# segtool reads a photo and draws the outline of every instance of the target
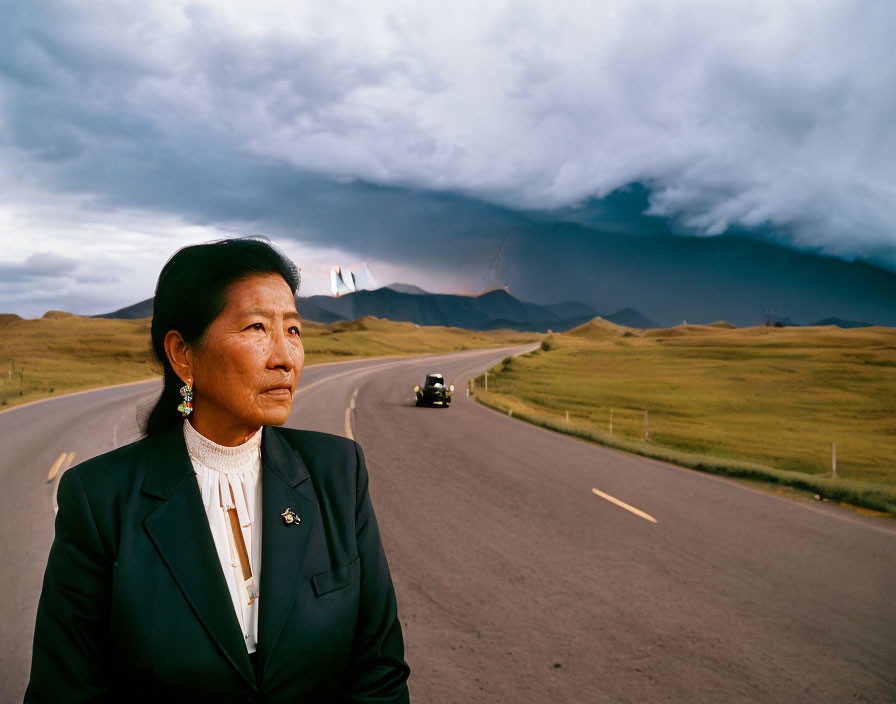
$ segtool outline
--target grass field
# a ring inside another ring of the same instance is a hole
[[[647,331],[630,330],[598,319],[568,332],[548,336],[510,331],[478,332],[454,328],[428,327],[368,317],[326,325],[307,321],[302,325],[307,364],[381,356],[405,356],[526,343],[543,339],[543,348],[491,368],[487,392],[481,375],[475,382],[476,399],[519,418],[603,444],[703,470],[773,482],[896,513],[896,328],[735,328],[724,323]],[[158,376],[149,348],[149,319],[129,321],[86,318],[59,313],[32,320],[0,314],[0,410],[48,396]],[[832,477],[832,442],[837,444],[837,477]],[[644,410],[648,412],[649,442],[643,442]]]
[[[50,312],[45,318],[25,320],[13,315],[0,315],[0,410],[38,399],[86,389],[151,378],[160,374],[150,352],[150,319],[132,320],[95,319]],[[324,324],[307,321],[303,322],[303,338],[306,354],[306,365],[378,356],[404,356],[449,352],[472,348],[521,344],[540,339],[544,335],[511,331],[476,332],[455,328],[433,327],[367,317],[353,321]]]
[[[726,323],[641,332],[596,320],[569,332],[551,335],[543,345],[550,348],[523,355],[490,370],[487,393],[481,376],[476,381],[478,400],[541,424],[630,450],[693,466],[697,455],[716,465],[752,465],[821,478],[832,478],[832,443],[836,443],[837,477],[848,482],[896,486],[896,329],[878,327],[848,330],[831,327],[734,329]],[[648,413],[649,443],[642,442],[646,409]]]

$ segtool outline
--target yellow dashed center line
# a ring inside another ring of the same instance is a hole
[[[63,451],[51,466],[46,480],[48,483],[54,480],[62,467],[70,465],[74,458],[75,454],[74,452],[67,453]]]
[[[61,471],[65,471],[72,463],[76,454],[73,451],[68,453],[62,453],[53,464],[48,475],[47,483],[51,482],[57,475]],[[58,505],[56,496],[58,489],[58,482],[54,484],[53,493],[53,506],[54,512],[58,511]]]
[[[613,497],[593,487],[592,492],[598,496],[644,519],[653,523],[657,523],[657,520],[648,514]]]
[[[356,406],[356,400],[359,388],[356,388],[351,396],[350,403],[345,410],[345,435],[350,439],[354,440],[354,437],[351,426],[351,412]]]

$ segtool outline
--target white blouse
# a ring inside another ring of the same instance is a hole
[[[232,531],[231,524],[226,512],[234,503],[237,513],[256,586],[260,583],[261,534],[261,489],[260,482],[262,429],[257,430],[245,443],[234,447],[222,446],[208,439],[195,430],[188,420],[184,418],[184,435],[188,452],[196,475],[206,513],[236,614],[243,632],[248,652],[253,652],[257,649],[259,596],[250,604],[242,573],[242,569]]]

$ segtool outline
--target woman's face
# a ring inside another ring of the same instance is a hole
[[[261,425],[283,425],[291,413],[293,396],[302,373],[304,358],[300,321],[291,289],[282,277],[276,274],[251,275],[231,285],[226,292],[226,309],[211,323],[201,347],[191,349],[194,393],[192,423],[196,430],[217,443],[232,446],[241,443]]]

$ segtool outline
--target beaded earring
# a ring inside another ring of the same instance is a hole
[[[193,410],[192,403],[193,397],[192,382],[189,382],[180,389],[180,393],[183,398],[183,402],[177,407],[180,412],[185,419]]]

